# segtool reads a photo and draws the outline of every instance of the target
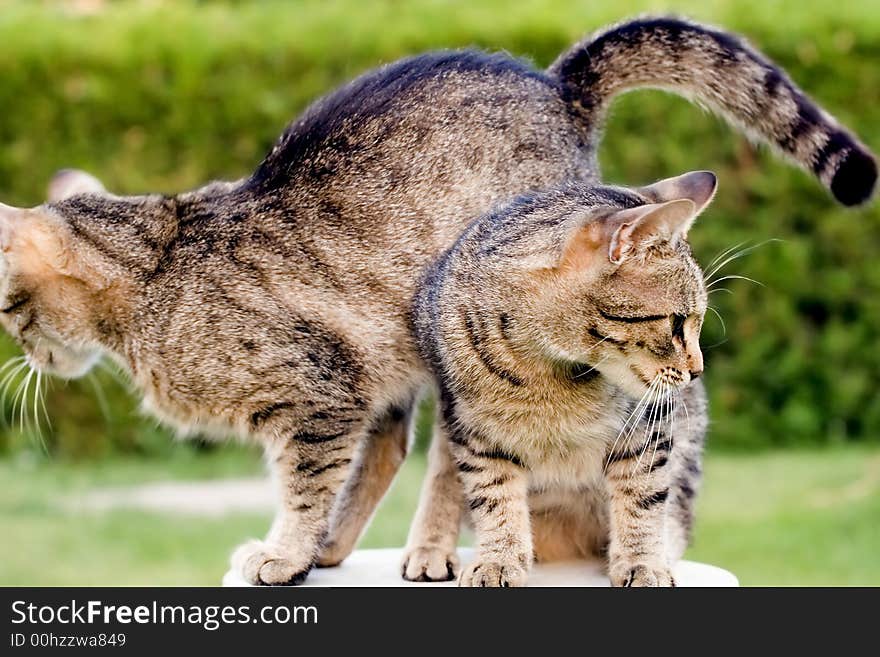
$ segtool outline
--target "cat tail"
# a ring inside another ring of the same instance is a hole
[[[682,95],[722,115],[754,140],[770,144],[804,169],[813,173],[840,203],[849,206],[861,204],[871,197],[877,177],[877,163],[871,152],[830,115],[815,104],[776,66],[738,36],[673,17],[649,17],[626,22],[596,33],[561,55],[547,72],[561,83],[564,94],[591,131],[598,132],[609,103],[617,94],[641,87],[663,89]]]

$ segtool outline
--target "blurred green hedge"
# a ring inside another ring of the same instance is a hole
[[[585,0],[362,2],[21,2],[0,2],[0,200],[21,206],[41,203],[45,183],[58,167],[82,167],[98,175],[116,193],[175,192],[213,179],[247,175],[283,128],[307,103],[362,71],[405,55],[435,48],[475,45],[527,56],[543,67],[575,39],[602,25],[641,12],[673,11],[742,32],[790,72],[798,83],[875,148],[880,148],[880,9],[874,0],[840,3],[811,0],[769,3],[760,0],[598,3]],[[608,181],[639,183],[693,169],[710,168],[720,173],[721,187],[715,204],[692,233],[696,253],[704,264],[729,245],[777,238],[724,270],[758,279],[764,287],[733,280],[711,299],[727,326],[709,316],[704,334],[712,409],[711,444],[744,447],[877,439],[880,434],[880,273],[880,215],[876,207],[854,211],[839,209],[813,180],[766,153],[755,150],[718,120],[679,100],[653,91],[629,95],[617,103],[602,151]],[[107,398],[100,404],[92,381],[53,384],[46,395],[53,427],[43,426],[43,441],[51,453],[68,456],[93,456],[116,450],[160,453],[168,444],[167,433],[136,413],[136,399],[104,372],[94,376]],[[17,424],[0,433],[0,450],[40,449],[32,431],[18,431]],[[13,356],[18,350],[3,337],[0,356]],[[8,394],[4,413],[13,416]]]

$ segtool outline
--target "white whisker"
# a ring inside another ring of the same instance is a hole
[[[652,405],[650,414],[645,426],[645,433],[643,437],[643,445],[635,465],[630,474],[630,480],[638,470],[642,459],[646,451],[654,429],[658,415],[660,400],[667,384],[663,381],[658,379],[660,383],[657,387],[656,393],[652,398]]]
[[[22,359],[19,364],[7,373],[0,384],[0,403],[4,409],[3,418],[4,423],[6,424],[6,418],[5,411],[7,395],[11,386],[15,381],[23,369],[27,368],[27,363]],[[14,416],[11,422],[14,423]],[[13,416],[14,414],[14,404],[13,406]]]
[[[717,263],[723,258],[731,253],[747,244],[749,240],[745,240],[723,251],[717,255],[715,257],[710,263],[707,268],[708,269],[712,267]]]
[[[704,280],[708,280],[725,266],[732,261],[742,257],[771,242],[782,241],[776,238],[771,238],[755,245],[742,249],[724,259],[721,263],[714,266],[710,266],[710,271],[704,274]]]
[[[609,339],[609,335],[600,340],[587,350],[587,354],[596,348],[604,342]]]
[[[665,405],[666,417],[668,421],[668,426],[667,430],[671,433],[673,421],[673,417],[675,410],[673,404],[673,394],[669,393],[679,394],[677,389],[672,390],[667,390],[667,395],[664,401]],[[655,460],[658,444],[659,441],[654,441],[654,447],[651,458],[649,469],[653,468]]]
[[[762,287],[766,287],[764,284],[754,279],[744,276],[740,275],[730,274],[731,275],[726,275],[708,282],[707,284],[707,289],[711,289],[715,285],[723,281],[730,280],[745,280],[753,283]]]
[[[685,414],[686,418],[687,430],[689,436],[691,429],[690,426],[690,419],[683,392],[679,391],[678,396]]]
[[[19,430],[23,432],[27,406],[27,401],[28,391],[35,371],[32,367],[28,373],[16,394],[13,403],[14,406],[18,405],[19,409]],[[14,421],[14,412],[13,414],[13,423]]]
[[[45,387],[38,387],[39,397],[39,401],[43,414],[51,431],[52,425],[51,420],[46,407],[45,400]],[[51,378],[47,378],[47,382],[51,382]]]
[[[723,332],[723,336],[726,336],[726,325],[720,313],[715,308],[711,306],[707,306],[707,310],[712,311],[718,318],[721,323]]]
[[[90,372],[87,378],[95,392],[98,404],[105,421],[109,423],[111,418],[110,409],[103,391],[101,388],[98,380],[94,373]]]
[[[652,392],[659,381],[659,377],[655,377],[645,392],[629,415],[626,419],[615,439],[610,450],[603,471],[604,473],[607,469],[611,462],[611,459],[620,440],[626,431],[631,421],[636,418],[632,425],[633,427],[637,426],[637,417],[642,411],[645,404],[645,401]],[[629,434],[627,434],[627,441],[629,438]]]
[[[603,358],[589,369],[573,377],[575,379],[588,375],[610,358],[610,355]]]

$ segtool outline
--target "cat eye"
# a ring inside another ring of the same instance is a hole
[[[663,320],[669,319],[667,315],[656,315],[634,316],[628,316],[614,315],[606,312],[600,309],[599,311],[602,317],[610,321],[629,323],[649,322]]]
[[[673,314],[670,318],[672,330],[673,337],[678,337],[682,339],[684,338],[684,325],[687,317],[683,315]]]
[[[8,314],[13,312],[24,305],[30,299],[30,295],[22,295],[14,301],[7,307],[3,308],[0,312]]]

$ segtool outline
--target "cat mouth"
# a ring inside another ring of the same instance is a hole
[[[675,387],[680,387],[689,382],[682,371],[676,368],[670,367],[664,367],[658,370],[655,376],[651,378],[647,376],[635,365],[629,365],[630,370],[646,388],[650,388],[658,382]]]
[[[663,383],[664,383],[676,386],[680,386],[687,382],[684,374],[680,369],[669,367],[665,367],[660,370],[657,375]]]
[[[98,352],[65,349],[56,345],[52,348],[47,348],[44,344],[41,350],[29,350],[26,354],[27,361],[31,368],[38,371],[65,379],[75,379],[83,376],[90,371],[100,357]]]

